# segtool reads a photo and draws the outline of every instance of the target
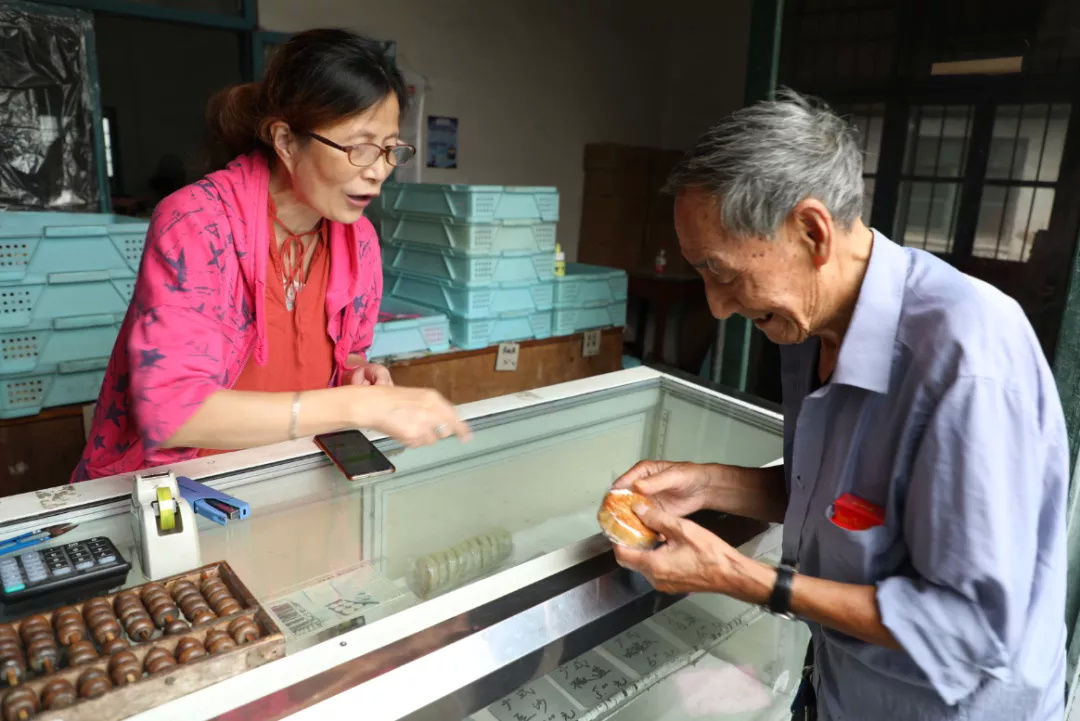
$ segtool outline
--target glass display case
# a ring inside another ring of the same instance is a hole
[[[169,469],[249,502],[251,516],[220,526],[196,516],[202,563],[225,560],[286,635],[286,657],[143,712],[139,719],[414,718],[513,721],[579,719],[784,718],[799,677],[808,634],[804,626],[711,593],[682,598],[658,594],[639,576],[618,567],[594,519],[601,498],[614,479],[643,457],[759,466],[780,462],[783,420],[776,412],[644,367],[459,407],[476,434],[469,444],[453,439],[410,451],[376,435],[371,436],[398,468],[392,476],[348,482],[307,439],[191,461]],[[130,511],[131,476],[118,476],[0,499],[0,535],[6,536],[66,521],[80,524],[61,541],[107,535],[133,565],[126,584],[144,583]],[[777,561],[781,529],[719,514],[703,514],[699,520],[752,556]]]

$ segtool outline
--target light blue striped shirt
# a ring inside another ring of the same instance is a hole
[[[789,498],[784,531],[784,556],[806,574],[847,583],[876,585],[881,618],[905,650],[894,652],[812,624],[819,715],[835,721],[976,719],[980,721],[1044,721],[1063,718],[1065,645],[1064,602],[1066,577],[1065,512],[1068,478],[1068,449],[1063,416],[1054,379],[1028,322],[1018,304],[987,284],[964,275],[928,253],[900,247],[875,231],[871,258],[831,381],[814,391],[818,339],[782,349],[785,462]],[[830,503],[846,491],[885,508],[885,524],[865,531],[847,531],[828,520]]]

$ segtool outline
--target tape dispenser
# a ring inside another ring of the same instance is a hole
[[[132,513],[133,535],[139,539],[139,554],[144,575],[152,580],[188,571],[201,565],[197,526],[191,506],[182,496],[175,475],[169,472],[135,475],[132,499]]]

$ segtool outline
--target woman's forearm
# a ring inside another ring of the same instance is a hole
[[[162,447],[189,447],[222,450],[231,450],[275,443],[289,439],[292,419],[294,392],[264,392],[223,390],[211,394],[194,414],[164,443]],[[366,390],[360,387],[345,386],[301,392],[295,434],[300,437],[363,425],[357,413],[359,394]]]

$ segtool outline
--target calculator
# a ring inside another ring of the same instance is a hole
[[[81,599],[123,584],[131,567],[107,537],[96,537],[88,539],[0,557],[0,617],[7,618]]]

